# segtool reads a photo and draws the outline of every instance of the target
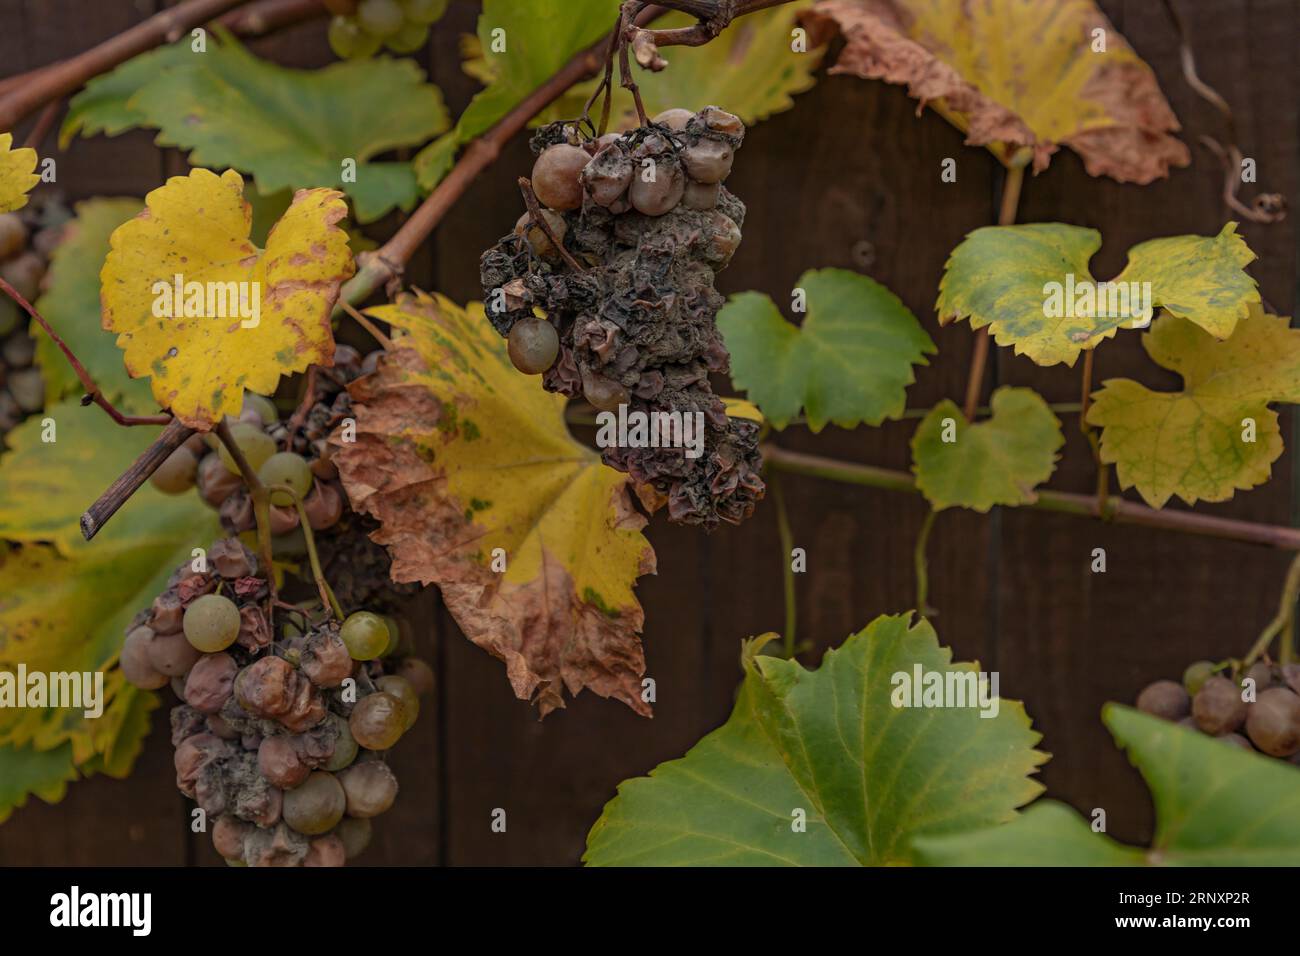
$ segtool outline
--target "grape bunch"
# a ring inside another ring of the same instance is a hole
[[[131,621],[119,659],[124,676],[137,687],[157,690],[170,683],[180,701],[170,714],[178,788],[204,810],[216,850],[233,866],[339,866],[364,850],[370,839],[372,818],[392,807],[399,785],[383,756],[417,720],[420,694],[432,690],[432,671],[420,659],[408,657],[387,669],[406,643],[398,622],[367,610],[353,612],[340,624],[315,600],[268,616],[269,584],[253,553],[237,539],[228,537],[211,546],[204,571],[186,563],[171,576],[167,589]]]
[[[1143,689],[1135,702],[1139,710],[1173,721],[1234,745],[1300,765],[1300,664],[1276,665],[1262,659],[1243,670],[1207,661],[1196,661],[1186,669],[1182,681],[1158,680]]]
[[[0,276],[31,304],[39,296],[51,253],[60,240],[69,212],[57,199],[35,199],[20,211],[0,214]],[[35,344],[30,335],[27,314],[7,295],[0,292],[0,439],[28,415],[40,410],[44,404],[44,383],[39,369],[34,365]]]
[[[397,54],[409,54],[421,50],[428,38],[430,25],[441,17],[449,0],[325,0],[325,4],[333,14],[328,29],[328,41],[335,54],[343,59],[357,59],[370,57],[384,47]]]
[[[343,607],[368,606],[390,611],[397,600],[418,590],[415,584],[395,584],[389,578],[390,559],[385,548],[369,539],[377,524],[373,519],[352,512],[332,461],[327,436],[351,415],[351,399],[345,386],[361,375],[373,371],[379,352],[364,358],[348,345],[337,345],[332,367],[316,367],[314,402],[300,422],[282,420],[276,404],[264,396],[247,393],[239,418],[227,421],[238,447],[266,485],[286,485],[300,496],[318,547],[324,572]],[[156,469],[150,481],[167,494],[181,494],[196,486],[204,501],[218,510],[224,530],[233,536],[254,529],[256,523],[251,496],[234,460],[213,432],[193,436]],[[272,492],[270,515],[273,556],[296,560],[306,555],[306,540],[292,498],[284,492]]]
[[[748,517],[764,494],[756,422],[728,417],[708,378],[729,369],[729,356],[714,322],[724,300],[714,287],[715,275],[726,267],[740,242],[746,207],[723,186],[746,130],[738,117],[712,106],[696,112],[669,109],[641,128],[584,141],[573,124],[557,123],[540,129],[531,143],[537,156],[530,181],[545,228],[526,211],[511,233],[482,255],[480,267],[490,322],[507,339],[509,358],[522,373],[542,375],[543,388],[570,397],[583,397],[600,411],[702,413],[705,430],[703,455],[692,458],[681,447],[612,447],[603,449],[603,461],[629,475],[668,509],[669,520],[713,529],[721,520],[736,524]]]

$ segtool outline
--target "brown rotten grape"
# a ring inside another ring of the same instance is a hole
[[[1192,701],[1192,715],[1198,727],[1207,734],[1218,736],[1237,731],[1246,720],[1248,705],[1242,698],[1241,688],[1231,680],[1217,675],[1207,679]]]
[[[1246,720],[1246,733],[1252,743],[1263,753],[1276,757],[1288,757],[1300,751],[1300,697],[1287,688],[1274,687],[1262,691],[1254,704],[1250,707]]]
[[[1136,705],[1139,710],[1172,721],[1180,720],[1189,714],[1191,705],[1190,697],[1182,685],[1170,680],[1159,680],[1144,688],[1137,698]]]
[[[764,494],[757,444],[759,423],[730,418],[710,387],[710,375],[728,370],[729,356],[715,325],[716,314],[725,301],[714,286],[716,274],[728,264],[740,242],[746,207],[721,184],[745,135],[743,124],[730,114],[711,106],[696,113],[675,109],[658,115],[651,125],[578,145],[575,129],[562,123],[542,128],[532,139],[538,158],[533,175],[535,193],[564,222],[565,261],[538,256],[531,240],[512,232],[481,256],[480,269],[490,322],[507,340],[511,360],[531,375],[542,369],[542,387],[569,397],[583,397],[600,412],[677,413],[701,424],[703,453],[688,457],[682,447],[605,447],[603,462],[632,476],[646,491],[643,500],[666,506],[670,520],[711,527],[744,521]],[[540,334],[546,337],[545,348],[524,345]],[[549,328],[558,338],[558,351],[552,356]],[[544,328],[534,311],[545,313]]]

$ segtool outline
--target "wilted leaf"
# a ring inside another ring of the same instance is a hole
[[[13,137],[11,133],[0,133],[0,213],[16,210],[26,206],[28,199],[27,193],[40,181],[40,177],[34,174],[37,161],[37,152],[30,148],[12,149]]]
[[[1034,171],[1042,171],[1061,144],[1079,153],[1089,173],[1142,184],[1167,175],[1169,167],[1189,164],[1189,150],[1171,134],[1180,128],[1151,71],[1091,0],[994,0],[957,5],[948,0],[819,0],[810,18],[814,24],[837,24],[847,43],[831,71],[907,85],[908,92],[966,133],[969,145],[986,146],[1008,167],[1032,159]],[[1106,47],[1097,50],[1099,31]]]
[[[478,45],[484,56],[477,75],[492,78],[486,89],[476,94],[459,118],[453,133],[434,141],[417,155],[413,163],[422,189],[430,191],[450,167],[456,148],[482,134],[562,67],[575,54],[593,44],[614,27],[620,0],[531,0],[527,4],[509,0],[484,0],[477,27]]]
[[[340,193],[329,189],[301,190],[269,236],[265,252],[250,242],[251,210],[242,197],[244,184],[241,175],[229,170],[221,176],[198,168],[185,177],[174,177],[146,197],[147,209],[112,233],[110,253],[101,272],[104,329],[116,332],[131,377],[151,376],[154,399],[188,426],[206,430],[226,414],[238,415],[245,389],[273,395],[281,375],[305,370],[309,364],[331,365],[334,347],[330,316],[341,283],[354,272],[346,233],[336,225],[347,213]],[[155,317],[156,283],[172,284],[175,276],[224,291],[226,317]],[[256,324],[244,328],[230,283],[241,283],[261,300]]]
[[[350,195],[359,222],[373,221],[393,208],[410,209],[419,196],[414,173],[409,163],[396,161],[374,162],[373,157],[395,148],[418,145],[448,127],[448,117],[439,88],[425,82],[423,72],[408,58],[377,57],[338,63],[316,70],[292,70],[255,57],[226,34],[220,44],[210,43],[205,53],[191,53],[185,45],[151,53],[146,64],[133,60],[93,82],[74,101],[62,135],[66,140],[80,127],[87,135],[102,130],[112,133],[137,125],[159,128],[158,144],[192,150],[189,161],[196,166],[231,167],[253,174],[263,194],[299,187],[336,187]]]
[[[800,51],[792,50],[792,33],[798,13],[811,7],[812,0],[801,0],[738,17],[719,37],[701,47],[667,47],[659,52],[668,62],[667,68],[654,74],[633,65],[647,115],[652,117],[669,108],[685,108],[696,111],[708,105],[718,105],[751,125],[794,106],[792,97],[811,88],[825,51],[824,45]],[[598,81],[593,80],[575,87],[536,121],[545,122],[578,117]],[[616,81],[609,129],[630,129],[639,125],[633,99]],[[671,12],[653,23],[655,30],[690,27],[699,21],[685,13]],[[600,100],[592,110],[592,118],[598,121]]]
[[[947,399],[935,406],[919,425],[911,443],[917,486],[935,510],[961,506],[986,513],[993,505],[1021,505],[1035,501],[1034,488],[1047,480],[1054,470],[1058,450],[1064,443],[1059,421],[1041,397],[1030,388],[1001,387],[991,397],[991,418],[970,424],[956,404]]]
[[[1126,707],[1107,703],[1102,717],[1120,747],[1124,748],[1152,791],[1157,819],[1156,834],[1151,848],[1130,847],[1094,831],[1073,809],[1052,801],[1037,802],[1011,823],[968,833],[924,837],[916,841],[919,858],[926,864],[960,866],[1300,866],[1300,775],[1295,768]]]
[[[918,833],[948,833],[1005,821],[1043,788],[1028,776],[1045,760],[1022,704],[989,696],[999,708],[990,719],[976,705],[941,707],[894,706],[894,695],[906,698],[896,675],[915,676],[917,667],[974,693],[978,664],[954,664],[929,623],[900,615],[881,617],[825,655],[817,671],[805,670],[798,662],[757,655],[764,639],[748,642],[743,657],[745,676],[735,708],[725,725],[703,738],[682,758],[659,765],[649,776],[625,781],[589,834],[584,861],[590,865],[883,865],[911,862],[911,839]],[[806,833],[793,826],[801,809],[806,816]]]
[[[1131,248],[1126,268],[1113,279],[1099,284],[1088,271],[1088,262],[1102,243],[1097,230],[1057,223],[985,227],[973,231],[956,247],[947,262],[936,307],[942,324],[968,317],[973,328],[990,327],[998,346],[1011,346],[1040,365],[1074,364],[1081,350],[1094,348],[1121,327],[1144,327],[1159,306],[1183,316],[1220,338],[1230,335],[1237,322],[1259,298],[1255,282],[1243,269],[1255,257],[1230,222],[1215,237],[1181,236],[1146,241]]]
[[[76,204],[76,217],[65,225],[63,238],[53,253],[43,293],[35,306],[77,356],[101,390],[120,409],[130,414],[150,414],[158,409],[147,382],[128,377],[113,335],[103,329],[100,314],[100,270],[108,252],[111,232],[142,210],[141,200],[125,198],[97,198]],[[46,390],[46,406],[54,405],[66,396],[81,392],[81,385],[65,355],[35,323],[31,330],[36,343],[36,362],[41,368]]]
[[[394,327],[398,349],[380,360],[378,371],[351,386],[357,425],[355,444],[334,435],[335,459],[353,507],[382,522],[373,539],[389,547],[394,581],[437,583],[449,609],[469,638],[504,662],[516,696],[536,701],[543,715],[564,704],[564,689],[574,695],[586,687],[648,715],[639,684],[645,663],[638,635],[644,616],[632,590],[637,576],[654,570],[654,553],[640,532],[646,521],[631,507],[626,476],[601,464],[598,454],[571,438],[564,421],[565,399],[542,390],[535,379],[516,372],[477,302],[464,311],[445,298],[417,296],[369,312]]]
[[[1250,488],[1268,481],[1272,464],[1284,450],[1276,413],[1267,407],[1270,402],[1300,403],[1300,330],[1289,328],[1289,319],[1264,313],[1259,306],[1252,306],[1249,316],[1238,323],[1231,337],[1221,342],[1181,318],[1161,316],[1142,339],[1151,360],[1183,376],[1182,392],[1155,392],[1130,379],[1107,379],[1088,412],[1088,423],[1101,427],[1102,462],[1116,465],[1122,487],[1135,487],[1150,506],[1160,508],[1175,494],[1190,505],[1198,500],[1221,501],[1232,497],[1235,490]]]
[[[73,763],[71,744],[64,744],[53,749],[41,750],[28,746],[0,745],[0,823],[4,823],[15,810],[25,805],[29,795],[34,795],[51,804],[61,801],[65,795],[68,783],[77,780],[78,775]]]
[[[207,547],[221,533],[214,513],[193,496],[166,497],[145,485],[90,544],[81,539],[77,522],[91,492],[108,486],[155,437],[147,428],[124,429],[111,425],[101,413],[69,400],[44,412],[55,424],[54,441],[42,441],[51,434],[39,418],[30,418],[9,435],[12,449],[0,459],[0,542],[0,571],[0,670],[15,670],[21,663],[30,671],[105,671],[103,716],[87,720],[81,710],[0,708],[0,744],[31,745],[43,750],[71,741],[74,762],[79,768],[94,759],[95,769],[121,776],[129,766],[148,724],[147,711],[153,696],[129,686],[115,664],[127,623],[165,587],[168,577],[195,547]]]
[[[751,291],[733,296],[717,318],[731,357],[733,381],[744,388],[778,429],[788,424],[805,407],[811,430],[820,431],[828,421],[849,429],[862,422],[875,426],[904,412],[907,386],[914,382],[913,365],[928,364],[924,356],[937,350],[912,313],[891,291],[868,277],[837,268],[805,272],[795,289],[805,292],[807,315],[800,327],[786,321],[768,296]]]

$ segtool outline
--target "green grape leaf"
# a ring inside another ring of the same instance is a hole
[[[920,837],[915,844],[921,862],[931,865],[962,866],[1300,866],[1300,775],[1293,767],[1130,708],[1107,703],[1101,714],[1118,745],[1126,750],[1152,792],[1158,823],[1151,848],[1130,847],[1091,830],[1087,822],[1068,806],[1051,801],[1038,802],[1010,823],[971,832]]]
[[[130,129],[148,125],[147,117],[129,103],[136,92],[171,68],[192,66],[194,60],[208,54],[192,51],[191,40],[187,39],[142,53],[126,61],[110,72],[98,76],[87,82],[84,88],[69,100],[68,109],[59,134],[59,148],[66,150],[77,134],[87,137],[102,133],[113,137]]]
[[[371,222],[394,208],[411,209],[419,195],[412,165],[397,161],[372,162],[374,156],[396,148],[422,143],[448,128],[449,120],[441,93],[409,58],[375,58],[336,63],[318,70],[294,70],[257,58],[226,33],[221,41],[201,53],[172,52],[146,69],[131,61],[87,87],[88,99],[63,132],[119,131],[129,124],[159,128],[158,144],[190,150],[190,164],[220,169],[231,167],[251,174],[265,195],[291,188],[336,187],[347,193],[359,222]]]
[[[158,410],[147,379],[131,379],[126,372],[115,335],[102,329],[100,313],[100,270],[109,251],[109,238],[114,229],[137,214],[143,207],[141,200],[128,198],[97,198],[76,204],[76,217],[67,224],[61,242],[53,251],[43,293],[35,306],[77,356],[106,397],[127,414],[150,414]],[[51,407],[70,394],[81,394],[82,386],[65,355],[34,322],[32,335],[36,342],[36,362],[41,368],[46,390],[46,405]]]
[[[1035,501],[1034,488],[1046,481],[1054,471],[1058,451],[1064,443],[1060,423],[1044,400],[1030,388],[1001,387],[994,392],[991,401],[992,416],[987,420],[969,424],[956,404],[947,399],[935,406],[919,425],[912,439],[913,468],[919,489],[936,511],[951,507],[962,507],[986,513],[993,505],[1022,505]]]
[[[1255,257],[1230,221],[1215,237],[1181,236],[1147,241],[1130,248],[1127,267],[1113,279],[1100,283],[1088,272],[1088,262],[1102,244],[1098,231],[1054,222],[986,227],[973,231],[953,251],[945,267],[936,308],[941,324],[968,318],[973,328],[989,327],[999,346],[1011,346],[1040,365],[1073,364],[1082,350],[1094,348],[1122,327],[1143,328],[1159,306],[1186,318],[1220,338],[1227,337],[1252,304],[1260,301],[1255,282],[1243,269]]]
[[[28,746],[0,745],[0,823],[4,823],[15,810],[25,805],[29,796],[34,795],[51,804],[61,801],[66,793],[68,783],[79,779],[73,760],[71,745],[66,743],[52,749],[41,750]]]
[[[659,765],[649,776],[625,781],[589,833],[584,861],[590,865],[882,865],[911,862],[911,840],[915,834],[957,832],[1006,820],[1043,789],[1030,775],[1045,760],[1022,704],[989,696],[998,708],[895,706],[908,698],[902,681],[918,673],[972,686],[978,680],[978,664],[954,664],[929,623],[902,615],[881,617],[825,655],[819,669],[809,671],[796,662],[757,655],[765,639],[747,642],[742,658],[746,676],[729,721],[699,741],[684,757]],[[806,832],[796,826],[800,809],[806,813]]]
[[[812,0],[799,0],[737,18],[718,38],[701,47],[668,47],[659,52],[669,63],[662,72],[649,72],[633,66],[647,115],[652,117],[669,108],[685,108],[696,111],[708,105],[718,105],[751,125],[794,106],[792,97],[813,87],[826,46],[797,51],[792,49],[792,32],[798,16],[812,7]],[[591,80],[575,87],[534,122],[539,124],[579,116],[599,80]],[[609,129],[628,130],[640,124],[631,95],[616,82]],[[654,22],[654,29],[684,28],[699,22],[688,14],[672,12]],[[598,118],[599,101],[592,111],[593,118]]]
[[[4,600],[0,602],[0,670],[14,670],[21,664],[31,671],[104,671],[105,714],[88,720],[81,710],[45,708],[0,708],[0,744],[32,744],[43,750],[71,740],[77,765],[99,756],[105,772],[117,772],[130,763],[144,726],[136,693],[115,666],[127,623],[164,588],[170,575],[195,547],[208,547],[221,533],[214,513],[193,494],[168,498],[146,485],[129,500],[92,543],[81,540],[78,522],[89,489],[106,488],[138,455],[154,436],[147,428],[123,429],[110,425],[101,413],[69,400],[22,424],[9,435],[13,448],[0,459],[0,538],[13,544],[0,545],[0,580],[5,581]]]
[[[1256,305],[1228,339],[1220,341],[1183,319],[1162,315],[1142,339],[1152,361],[1183,376],[1184,389],[1177,392],[1157,392],[1129,379],[1107,379],[1088,412],[1087,422],[1101,428],[1101,458],[1105,464],[1115,464],[1122,487],[1135,487],[1150,506],[1160,509],[1174,494],[1187,503],[1228,500],[1234,493],[1266,482],[1283,446],[1277,414],[1268,407],[1270,402],[1300,403],[1300,329],[1290,329],[1288,318],[1268,314]]]
[[[733,382],[745,390],[776,428],[783,428],[805,408],[811,430],[820,431],[828,421],[848,429],[862,422],[875,426],[904,412],[907,386],[914,381],[913,365],[928,365],[925,355],[938,351],[911,311],[889,289],[869,278],[843,269],[810,270],[800,277],[796,291],[803,290],[808,315],[800,327],[785,320],[769,297],[752,291],[733,296],[716,320],[732,357]]]
[[[477,27],[478,49],[482,51],[483,62],[475,67],[477,77],[491,77],[491,82],[471,100],[455,126],[454,139],[437,139],[415,156],[414,165],[421,189],[432,190],[450,167],[455,148],[482,134],[564,65],[575,54],[599,40],[614,27],[620,0],[533,0],[525,5],[514,0],[485,0]]]

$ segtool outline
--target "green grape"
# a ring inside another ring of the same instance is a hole
[[[186,638],[197,650],[207,653],[216,653],[230,646],[238,636],[241,622],[238,608],[228,597],[216,594],[206,594],[195,599],[185,611],[182,624]]]
[[[250,409],[256,413],[264,426],[269,426],[274,424],[280,419],[278,410],[270,398],[262,395],[250,392],[245,392],[243,410],[241,414],[241,419]]]
[[[0,338],[7,336],[17,327],[19,316],[19,309],[16,302],[4,295],[0,300]]]
[[[276,451],[276,442],[259,427],[249,422],[235,422],[230,428],[231,435],[252,469],[256,472]],[[239,474],[239,468],[223,442],[219,447],[219,455],[227,470],[233,474]]]
[[[419,696],[413,685],[403,677],[395,675],[386,675],[376,680],[376,685],[381,691],[390,694],[398,700],[403,710],[403,723],[404,729],[408,729],[415,724],[419,714],[420,706]]]
[[[397,0],[407,21],[426,25],[437,21],[445,12],[449,0]]]
[[[532,318],[518,320],[511,328],[507,338],[508,355],[512,363],[519,371],[530,375],[543,373],[553,365],[559,352],[559,337],[554,327],[548,320]]]
[[[339,15],[331,19],[328,31],[329,44],[336,55],[343,59],[361,59],[371,56],[378,51],[382,43],[381,39],[366,32],[355,18]]]
[[[404,19],[402,10],[395,0],[361,0],[357,13],[357,19],[362,30],[375,37],[384,38],[396,33],[402,26]]]
[[[400,738],[404,731],[404,714],[401,702],[391,694],[381,691],[362,698],[354,707],[349,720],[351,734],[358,744],[371,750],[380,751],[390,749]]]
[[[300,499],[305,498],[312,486],[313,476],[309,465],[303,457],[293,452],[277,452],[269,457],[258,470],[259,479],[266,485],[286,485],[294,491]],[[272,505],[289,506],[293,505],[293,497],[284,491],[272,491],[271,496]]]
[[[429,33],[429,27],[425,24],[407,22],[398,31],[385,39],[384,43],[392,52],[400,54],[409,54],[420,50],[426,43]]]
[[[344,843],[346,858],[350,860],[362,853],[369,846],[373,827],[369,818],[359,818],[347,817],[340,821],[335,832]]]
[[[1190,695],[1196,695],[1209,677],[1213,675],[1215,666],[1213,662],[1201,660],[1188,665],[1183,674],[1183,685]]]
[[[389,631],[383,620],[379,615],[366,611],[358,611],[348,616],[341,627],[340,633],[352,659],[360,661],[372,660],[381,656],[389,641]]]
[[[324,765],[324,769],[331,772],[336,772],[348,766],[355,760],[359,748],[351,732],[348,721],[339,715],[331,714],[329,718],[335,725],[339,732],[335,742],[335,749],[328,762]]]
[[[399,625],[395,618],[388,615],[380,615],[388,631],[388,642],[380,656],[383,657],[388,657],[396,652],[400,644],[401,637]]]
[[[194,487],[198,468],[198,458],[186,447],[182,446],[174,451],[154,472],[150,479],[151,483],[157,490],[170,495],[181,494]]]
[[[284,792],[282,810],[283,820],[296,831],[309,835],[317,835],[329,831],[342,819],[346,806],[346,796],[337,779],[330,773],[316,771],[311,773],[300,786]]]

